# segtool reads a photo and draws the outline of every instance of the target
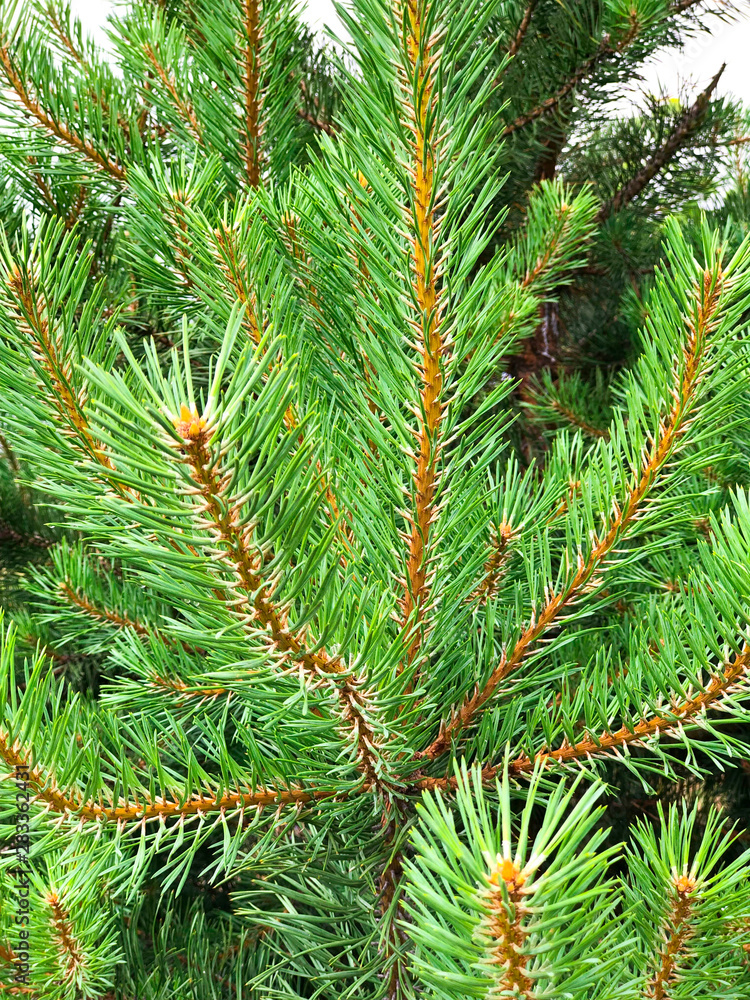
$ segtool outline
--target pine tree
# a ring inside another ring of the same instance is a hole
[[[410,997],[743,998],[749,993],[750,860],[741,831],[688,790],[690,783],[744,759],[750,653],[750,495],[727,471],[743,462],[738,436],[747,425],[750,240],[737,238],[739,193],[729,198],[721,233],[705,220],[662,218],[670,189],[663,172],[711,113],[710,90],[681,112],[642,171],[606,196],[579,177],[536,177],[543,121],[556,144],[572,98],[626,77],[656,45],[675,38],[694,4],[647,0],[528,5],[502,0],[355,0],[346,18],[355,60],[328,67],[285,0],[134,4],[112,30],[119,71],[114,74],[61,7],[2,4],[5,228],[0,289],[0,416],[12,497],[39,519],[48,563],[28,568],[28,606],[11,610],[2,645],[0,924],[0,984],[6,993],[47,998]],[[589,395],[584,377],[524,372],[509,363],[533,350],[541,319],[612,236],[606,226],[647,191],[662,191],[642,214],[655,269],[625,318],[640,325],[631,364],[598,376],[607,405]],[[630,781],[653,797],[667,780],[694,800],[655,806],[615,838],[604,805]],[[517,432],[519,399],[544,431],[544,447]],[[702,173],[677,206],[706,190]],[[597,148],[613,149],[619,124]]]

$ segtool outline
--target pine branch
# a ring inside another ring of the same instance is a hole
[[[523,128],[543,115],[555,110],[563,100],[578,86],[587,79],[600,63],[623,52],[640,35],[640,26],[635,18],[629,29],[620,41],[613,46],[608,35],[603,38],[595,52],[580,64],[556,92],[529,111],[519,116],[503,130],[502,136],[508,136]],[[669,14],[680,14],[703,0],[679,0],[669,8]]]
[[[100,152],[91,142],[77,135],[66,125],[53,119],[33,95],[18,73],[5,40],[5,31],[0,44],[0,64],[11,87],[22,105],[35,121],[70,149],[82,155],[90,162],[117,181],[122,182],[126,180],[126,168],[109,156]]]
[[[125,613],[101,606],[72,586],[68,580],[61,580],[58,585],[59,591],[73,607],[80,609],[86,616],[98,623],[105,623],[123,631],[130,631],[139,636],[160,642],[170,649],[179,645],[188,654],[205,658],[207,650],[193,646],[183,640],[176,641],[151,625],[147,625],[137,619],[132,618]],[[221,687],[196,687],[174,677],[163,677],[155,673],[150,680],[154,688],[178,695],[178,705],[188,698],[199,697],[201,701],[218,697],[229,693],[228,689]],[[77,657],[71,656],[64,656],[45,647],[45,651],[55,660],[66,662]]]
[[[193,796],[181,803],[176,797],[171,800],[158,797],[152,799],[136,794],[137,801],[133,803],[120,802],[116,805],[104,806],[100,801],[84,800],[70,793],[66,795],[56,787],[53,776],[29,765],[18,741],[11,743],[7,733],[0,729],[0,756],[11,769],[25,771],[29,776],[29,783],[37,789],[33,798],[44,803],[54,812],[82,820],[103,820],[120,823],[149,821],[183,817],[207,813],[284,806],[342,797],[337,791],[329,789],[308,789],[298,788],[278,789],[260,788],[243,792],[211,793]],[[361,789],[350,790],[346,796],[369,790],[369,785]]]
[[[539,255],[533,266],[529,267],[520,282],[521,289],[534,291],[534,287],[544,276],[569,230],[571,222],[575,219],[572,205],[564,203],[557,209],[555,219],[551,227],[549,238],[543,253]]]
[[[414,961],[423,985],[450,1000],[466,1000],[466,996],[531,998],[566,993],[577,998],[615,997],[609,988],[619,989],[621,969],[630,980],[629,927],[615,884],[606,875],[616,849],[597,850],[607,834],[599,825],[602,809],[595,805],[605,786],[592,782],[582,788],[583,776],[554,782],[537,770],[525,784],[521,806],[506,772],[486,796],[477,765],[470,770],[463,761],[456,768],[455,795],[450,802],[440,793],[422,795],[419,824],[412,837],[416,852],[408,863],[408,931],[416,946]],[[543,781],[544,801],[538,795]],[[615,940],[620,946],[611,954]]]
[[[505,362],[508,371],[520,380],[520,396],[525,399],[531,377],[541,369],[545,369],[554,363],[559,320],[555,294],[560,286],[567,282],[569,273],[583,262],[582,250],[593,231],[595,203],[590,194],[584,191],[574,197],[559,180],[546,180],[534,185],[531,191],[524,226],[514,240],[513,265],[509,271],[517,281],[520,291],[529,293],[529,299],[542,319],[532,334],[515,343],[515,354]],[[533,248],[535,252],[533,261],[530,252]]]
[[[73,40],[67,27],[60,21],[53,0],[49,0],[48,4],[43,8],[43,12],[60,44],[63,52],[67,54],[83,73],[89,76],[92,72],[92,67],[85,55]],[[110,110],[109,104],[97,90],[90,88],[87,93],[91,100],[101,109],[105,116],[109,116]],[[125,118],[118,115],[117,124],[129,139],[130,136],[130,122]]]
[[[59,338],[51,327],[45,305],[38,300],[33,280],[28,274],[22,274],[15,263],[7,272],[6,279],[10,297],[10,306],[14,310],[19,328],[25,333],[31,349],[31,354],[48,378],[51,391],[51,403],[63,423],[62,432],[79,446],[87,457],[94,460],[102,470],[102,479],[121,496],[134,498],[132,491],[118,482],[113,475],[116,471],[111,459],[93,436],[83,409],[83,399],[72,383],[72,367],[70,361],[62,356]]]
[[[33,182],[41,193],[44,199],[56,215],[59,214],[59,208],[52,192],[49,186],[42,175],[34,169],[31,174]],[[37,165],[36,157],[28,156],[26,161],[33,167]]]
[[[77,65],[85,72],[90,72],[91,67],[87,59],[74,42],[69,33],[58,17],[54,2],[50,0],[43,9],[44,14],[48,20],[54,32],[64,49]]]
[[[564,83],[553,95],[541,102],[529,111],[520,115],[505,127],[502,133],[503,138],[511,135],[535,121],[543,115],[555,110],[563,99],[569,94],[591,74],[601,62],[612,57],[620,52],[626,46],[622,43],[614,48],[611,44],[609,36],[605,36],[594,53],[581,63]]]
[[[596,410],[592,408],[590,398],[592,393],[595,401],[602,393],[602,381],[598,376],[594,387],[585,382],[576,374],[569,376],[560,373],[554,382],[550,372],[544,371],[542,380],[535,380],[529,384],[524,399],[530,420],[544,427],[558,427],[561,417],[564,424],[571,428],[580,430],[589,437],[610,441],[610,430],[603,424],[608,423],[608,406]]]
[[[537,0],[528,0],[521,22],[508,50],[508,55],[512,58],[517,54],[521,46],[526,35]]]
[[[16,267],[9,272],[7,281],[12,303],[16,308],[16,317],[18,324],[29,340],[33,358],[38,361],[49,378],[52,390],[52,401],[59,415],[66,424],[66,433],[77,438],[83,444],[85,452],[110,471],[114,468],[109,458],[94,440],[83,412],[81,400],[71,382],[72,368],[69,361],[61,357],[59,340],[51,329],[44,305],[38,302],[31,280]]]
[[[282,219],[283,224],[282,239],[287,250],[296,267],[302,272],[299,283],[304,289],[306,300],[318,316],[322,316],[322,306],[317,289],[313,283],[310,272],[310,262],[305,248],[300,240],[298,232],[299,218],[289,213],[285,213]]]
[[[677,964],[680,956],[685,952],[687,943],[692,935],[690,920],[695,900],[693,894],[696,887],[695,879],[689,875],[679,875],[674,878],[675,898],[672,902],[667,920],[663,929],[666,944],[660,955],[660,966],[646,988],[645,996],[651,1000],[668,1000],[671,989],[680,978]]]
[[[82,184],[78,186],[78,191],[76,198],[71,207],[64,220],[66,232],[72,230],[81,216],[88,196],[88,188]]]
[[[58,583],[59,590],[69,603],[80,609],[89,617],[98,622],[106,622],[113,625],[119,629],[130,630],[136,634],[145,637],[152,635],[151,630],[141,622],[130,618],[127,614],[98,606],[84,595],[77,592],[68,581],[63,580]]]
[[[252,342],[258,345],[262,340],[257,304],[247,271],[247,260],[238,253],[233,231],[225,221],[221,221],[217,227],[206,230],[207,241],[211,249],[213,259],[225,281],[228,289],[245,308],[242,318],[242,325]],[[338,503],[330,482],[326,482],[326,497],[332,523],[336,522],[340,516]],[[300,422],[294,405],[290,403],[284,415],[284,425],[290,430],[296,428]],[[354,555],[351,536],[342,520],[339,536],[350,556]],[[303,250],[295,243],[293,250],[296,260]],[[323,478],[322,466],[318,461],[316,468],[318,475]],[[289,222],[286,229],[290,230],[290,238],[294,237],[294,227]],[[346,566],[346,559],[342,555],[342,566]],[[304,436],[300,433],[299,444],[303,442]],[[316,301],[313,295],[311,303]]]
[[[512,525],[503,522],[497,531],[492,527],[491,553],[485,564],[485,577],[471,597],[477,598],[484,604],[495,597],[506,573],[510,562],[514,554],[513,543],[515,535]]]
[[[500,863],[490,877],[486,898],[487,912],[482,923],[482,932],[492,943],[490,947],[490,963],[498,967],[500,973],[499,988],[511,995],[533,1000],[534,984],[528,973],[526,956],[522,953],[526,934],[522,918],[526,910],[524,887],[526,879],[520,870],[509,858]]]
[[[27,781],[37,789],[35,795],[36,799],[45,803],[54,811],[61,814],[75,812],[78,807],[78,803],[62,794],[57,788],[54,780],[40,769],[32,767],[27,763],[28,756],[21,753],[21,746],[19,741],[11,742],[8,733],[0,727],[0,756],[13,771],[20,770],[26,772],[29,776]]]
[[[74,978],[78,970],[85,961],[79,944],[76,940],[71,925],[69,912],[63,906],[58,893],[53,890],[46,894],[45,901],[51,909],[51,924],[53,937],[57,940],[58,949],[62,954],[63,962],[66,967],[64,971],[64,978],[69,980]]]
[[[335,136],[338,131],[337,127],[331,122],[318,118],[311,113],[302,109],[298,109],[298,116],[317,130],[324,132],[330,136]]]
[[[302,804],[326,798],[333,798],[336,793],[329,790],[309,790],[298,788],[279,790],[262,788],[251,792],[238,792],[221,795],[211,793],[201,796],[195,796],[182,803],[176,800],[170,801],[163,798],[157,798],[140,803],[107,808],[103,808],[92,803],[77,803],[74,808],[76,815],[86,819],[97,819],[101,817],[109,821],[123,822],[173,818],[215,812],[223,812],[242,809],[253,809]]]
[[[730,695],[746,678],[750,669],[750,644],[745,643],[741,652],[725,665],[721,673],[714,675],[703,691],[666,712],[643,721],[632,728],[625,726],[614,732],[606,731],[598,737],[589,734],[572,745],[566,741],[559,748],[549,751],[541,751],[532,757],[524,755],[509,763],[509,774],[516,777],[532,773],[537,766],[568,765],[577,761],[587,761],[616,753],[622,747],[641,746],[651,737],[679,733],[684,726],[696,720],[710,709],[720,707],[722,699]],[[457,787],[456,777],[420,779],[413,787],[417,789],[451,789]],[[489,782],[502,772],[502,764],[488,766],[482,769],[482,781]]]
[[[244,60],[244,73],[243,77],[244,93],[244,158],[247,183],[252,189],[260,185],[260,125],[261,99],[259,91],[260,87],[260,55],[261,33],[259,4],[260,0],[243,0],[244,22],[243,26]]]
[[[654,177],[672,160],[700,123],[707,109],[711,97],[727,65],[723,64],[706,89],[702,92],[676,125],[667,139],[635,176],[617,192],[613,198],[602,206],[596,219],[600,223],[605,222],[609,216],[621,210],[637,197]]]
[[[298,116],[309,124],[314,128],[331,136],[335,136],[339,130],[337,125],[330,121],[322,119],[318,116],[301,108],[298,111]],[[308,91],[305,81],[301,79],[299,82],[300,90],[303,98],[307,98]],[[316,106],[317,106],[317,99],[313,99]]]
[[[58,677],[64,673],[66,668],[69,664],[79,662],[87,658],[89,654],[83,653],[63,653],[40,640],[39,637],[28,631],[22,631],[20,628],[18,633],[24,642],[30,645],[38,644],[43,655],[48,657],[57,665],[52,669],[53,676]],[[19,688],[24,688],[26,684],[19,684]]]
[[[519,638],[510,652],[504,651],[500,661],[482,688],[466,699],[434,742],[418,756],[432,760],[448,749],[458,733],[472,723],[475,717],[492,698],[501,684],[520,664],[557,620],[560,614],[581,595],[615,545],[635,522],[661,470],[669,460],[685,428],[686,419],[699,385],[707,336],[715,326],[722,283],[722,273],[720,267],[716,276],[709,270],[704,271],[700,286],[697,290],[699,303],[697,324],[691,322],[685,351],[685,365],[680,381],[675,387],[673,406],[650,450],[644,455],[639,477],[631,487],[624,505],[617,512],[604,536],[596,540],[588,559],[578,556],[578,569],[568,584],[560,593],[550,595],[545,605]]]
[[[569,421],[571,425],[581,430],[586,434],[592,437],[601,438],[605,440],[609,440],[609,431],[605,428],[596,427],[583,419],[571,409],[563,405],[559,399],[549,400],[548,405],[552,406],[562,416]]]
[[[407,663],[411,665],[418,653],[424,638],[425,618],[432,582],[430,567],[430,531],[435,512],[435,497],[437,486],[437,466],[440,455],[440,426],[444,404],[441,400],[443,384],[441,361],[447,349],[441,328],[441,296],[434,256],[439,227],[433,208],[434,169],[438,153],[435,141],[433,74],[441,56],[429,39],[422,36],[428,19],[429,5],[421,0],[408,0],[404,6],[408,21],[407,51],[410,75],[401,77],[404,106],[408,111],[407,126],[414,137],[413,158],[410,174],[413,183],[411,227],[412,231],[413,294],[417,307],[417,317],[414,324],[419,336],[418,346],[422,353],[422,362],[417,366],[422,378],[421,406],[413,517],[408,518],[411,527],[402,614],[403,627],[413,619],[417,630],[407,654]]]
[[[151,45],[146,43],[143,46],[143,51],[152,68],[155,76],[162,84],[169,95],[177,112],[183,121],[188,131],[200,146],[204,145],[201,128],[191,104],[182,97],[178,89],[174,75],[169,73],[161,64]]]
[[[177,677],[164,677],[154,674],[150,682],[152,687],[156,690],[164,691],[171,695],[177,695],[175,704],[179,706],[183,704],[189,699],[199,698],[199,705],[206,701],[211,701],[223,696],[232,697],[231,691],[223,687],[203,687],[189,684]],[[198,654],[206,655],[206,650],[196,650]]]
[[[246,262],[240,260],[232,231],[226,222],[222,221],[211,233],[211,245],[216,263],[238,301],[246,307],[242,319],[243,326],[253,343],[259,344],[262,338],[259,322],[257,316],[257,306],[248,278]],[[289,413],[289,419],[297,420]]]
[[[555,750],[537,754],[534,759],[520,758],[511,764],[512,773],[521,774],[533,769],[534,762],[566,764],[575,760],[586,759],[628,745],[638,745],[651,736],[679,731],[680,725],[694,720],[710,708],[718,706],[723,698],[727,695],[745,678],[750,667],[750,645],[745,644],[742,651],[726,664],[722,672],[714,676],[704,691],[670,710],[668,714],[658,715],[642,722],[630,729],[625,726],[613,733],[604,733],[600,739],[590,735],[572,745],[563,746]]]
[[[396,849],[380,875],[379,882],[378,908],[381,915],[381,941],[384,941],[384,952],[386,959],[386,967],[384,973],[386,985],[385,1000],[400,1000],[405,996],[409,977],[408,967],[404,952],[408,939],[401,925],[405,917],[401,902],[403,887],[403,855],[401,849]],[[392,846],[396,830],[396,823],[392,822],[387,844]]]
[[[298,664],[313,686],[323,681],[333,684],[340,704],[342,718],[357,746],[358,765],[369,782],[379,784],[377,759],[372,750],[380,742],[367,717],[367,702],[361,686],[338,656],[331,656],[323,648],[308,652],[305,631],[295,634],[289,631],[286,615],[276,609],[263,574],[263,555],[254,556],[249,547],[249,530],[239,526],[237,501],[225,496],[224,489],[229,473],[222,473],[208,446],[209,434],[205,420],[183,406],[181,417],[174,423],[182,443],[178,447],[181,460],[188,468],[198,496],[203,502],[194,512],[201,518],[199,523],[209,531],[217,543],[216,559],[231,568],[232,607],[244,623],[258,622],[266,631],[269,653],[281,652],[285,658]],[[240,597],[233,596],[239,590]]]
[[[173,250],[176,267],[184,282],[183,288],[189,291],[194,288],[194,282],[190,272],[191,250],[188,234],[188,227],[185,215],[188,200],[184,191],[178,191],[170,192],[169,209],[170,220],[173,224],[175,236]]]

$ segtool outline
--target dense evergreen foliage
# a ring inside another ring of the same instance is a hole
[[[748,489],[750,253],[746,113],[714,95],[719,77],[681,103],[644,95],[639,113],[618,119],[610,106],[658,46],[680,44],[707,16],[699,0],[355,0],[342,14],[353,44],[345,57],[319,50],[288,0],[141,0],[117,10],[109,63],[58,2],[20,3],[0,2],[2,245],[0,256],[0,544],[4,546],[0,814],[0,991],[43,999],[519,997],[624,1000],[750,996],[750,862],[745,825],[728,822],[744,795],[750,674],[750,496]],[[31,884],[25,897],[21,867],[27,785]]]

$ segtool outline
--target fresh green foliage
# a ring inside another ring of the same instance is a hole
[[[677,41],[694,4],[654,0],[580,3],[442,0],[356,0],[342,13],[353,42],[349,59],[316,53],[292,6],[280,0],[143,3],[111,22],[116,73],[56,3],[0,4],[4,196],[10,205],[0,259],[0,410],[7,510],[30,511],[28,536],[50,557],[26,571],[23,606],[9,607],[0,656],[0,822],[0,986],[43,999],[508,997],[629,1000],[748,995],[749,859],[718,810],[657,807],[616,837],[608,826],[617,785],[657,791],[735,767],[746,756],[750,667],[750,505],[746,459],[750,243],[727,218],[664,217],[709,190],[692,145],[701,129],[737,124],[707,91],[686,109],[600,130],[588,153],[606,158],[623,143],[635,156],[593,183],[577,174],[572,128],[592,127],[608,85],[627,78],[660,42]],[[596,374],[557,368],[549,337],[583,275],[641,212],[648,275],[635,285],[607,264],[633,347],[630,364]],[[15,986],[18,883],[12,839],[18,775],[28,775],[31,878],[28,981]],[[537,168],[546,126],[563,131],[559,176]],[[640,168],[636,137],[655,149]]]
[[[409,910],[414,916],[415,965],[436,996],[451,998],[498,995],[633,998],[670,995],[684,997],[708,995],[719,983],[730,997],[743,997],[750,981],[742,950],[749,889],[744,882],[748,851],[726,863],[733,835],[723,832],[720,816],[711,810],[701,838],[696,838],[696,811],[660,810],[658,826],[638,823],[625,856],[625,874],[609,879],[615,847],[601,849],[605,834],[597,825],[602,809],[592,807],[604,789],[595,783],[577,795],[583,775],[567,787],[561,782],[543,799],[544,813],[534,816],[541,776],[537,771],[523,794],[524,806],[515,823],[508,770],[494,791],[500,809],[490,809],[479,769],[469,772],[458,773],[455,803],[445,803],[440,792],[425,798],[420,827],[414,834],[415,860],[409,864]],[[683,953],[689,951],[690,961],[683,964]]]

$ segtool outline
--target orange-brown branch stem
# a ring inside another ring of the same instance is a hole
[[[649,1000],[669,1000],[670,987],[676,983],[678,972],[678,960],[692,934],[690,919],[694,901],[692,894],[695,887],[695,881],[690,876],[681,876],[675,882],[675,897],[673,901],[666,928],[668,935],[667,943],[661,953],[659,966],[646,988],[645,997]]]
[[[183,98],[178,89],[174,76],[168,72],[160,63],[151,45],[144,45],[143,50],[146,57],[153,68],[155,75],[160,81],[169,95],[178,113],[188,130],[200,146],[203,141],[201,128],[191,104]]]
[[[485,564],[485,575],[482,581],[472,596],[485,603],[494,597],[507,571],[508,565],[513,555],[513,546],[514,532],[512,526],[503,522],[497,531],[493,529],[491,543],[491,553]]]
[[[93,436],[83,409],[82,399],[72,383],[72,366],[69,360],[61,356],[60,345],[44,309],[38,302],[36,291],[30,279],[15,267],[9,272],[7,280],[12,303],[19,326],[27,336],[32,355],[46,373],[52,390],[51,401],[63,423],[65,433],[76,440],[87,457],[94,459],[102,470],[102,477],[117,493],[125,498],[133,499],[130,489],[116,481],[112,474],[116,471],[110,458]]]
[[[116,822],[135,822],[164,818],[176,818],[204,813],[264,807],[276,807],[334,797],[337,793],[328,789],[304,789],[300,788],[278,789],[257,788],[253,790],[195,795],[183,802],[175,799],[145,797],[140,802],[137,793],[135,802],[106,806],[99,802],[85,801],[72,794],[65,794],[56,788],[53,777],[34,767],[29,766],[18,742],[14,743],[0,729],[0,756],[11,769],[24,769],[29,776],[29,783],[36,788],[35,799],[48,805],[54,812],[86,820],[104,820]],[[369,786],[364,786],[361,791],[369,790]]]
[[[47,894],[46,899],[51,911],[51,922],[54,936],[57,940],[59,949],[62,953],[63,959],[67,967],[66,972],[68,977],[72,976],[75,972],[84,962],[84,957],[81,952],[80,947],[74,936],[69,913],[62,905],[57,892],[52,891]]]
[[[427,39],[423,39],[423,26],[427,13],[427,0],[407,0],[408,30],[407,50],[411,68],[411,79],[405,80],[404,93],[418,95],[417,104],[412,108],[414,143],[413,239],[412,250],[414,293],[422,355],[420,369],[422,376],[421,412],[416,461],[414,506],[408,547],[407,572],[401,617],[405,624],[414,618],[417,629],[407,655],[407,663],[412,664],[423,642],[424,618],[431,588],[430,551],[430,536],[437,485],[437,474],[440,451],[441,400],[443,385],[441,358],[444,349],[440,326],[440,306],[434,255],[437,227],[433,209],[434,167],[436,152],[431,123],[433,100],[433,64],[436,58]]]
[[[53,3],[49,2],[44,9],[44,13],[61,44],[71,58],[85,71],[90,71],[90,66],[84,55],[75,44],[67,31],[57,16],[57,12]]]
[[[203,523],[216,541],[218,557],[230,567],[233,576],[232,587],[247,597],[235,608],[248,621],[259,623],[267,631],[269,649],[283,654],[300,665],[311,682],[315,685],[324,680],[333,683],[337,693],[344,721],[356,740],[359,766],[370,781],[376,781],[376,766],[373,753],[378,738],[368,721],[364,693],[340,657],[329,655],[324,649],[308,652],[305,634],[289,631],[286,616],[276,609],[263,575],[263,556],[251,553],[248,529],[240,527],[237,508],[223,496],[223,479],[209,450],[207,433],[201,421],[187,410],[176,424],[182,439],[181,453],[203,501],[199,511]]]
[[[141,636],[148,636],[150,632],[149,628],[141,622],[130,618],[126,613],[122,613],[95,605],[85,595],[78,592],[66,581],[61,581],[58,585],[60,591],[70,603],[84,611],[87,615],[97,621],[107,622],[121,629],[129,629]]]
[[[260,114],[261,110],[260,87],[260,44],[261,40],[259,0],[244,0],[243,10],[244,18],[243,30],[244,36],[244,73],[243,77],[244,95],[244,154],[246,178],[250,188],[258,187],[260,183]]]
[[[534,616],[511,650],[505,652],[483,687],[467,698],[438,737],[420,756],[433,759],[446,750],[455,736],[473,721],[474,717],[494,695],[501,683],[535,647],[536,643],[556,621],[562,612],[580,597],[615,545],[634,522],[660,471],[671,457],[682,433],[700,379],[701,365],[706,339],[714,325],[721,283],[721,273],[716,280],[710,271],[705,271],[699,289],[699,305],[697,323],[691,327],[684,351],[685,363],[672,408],[662,427],[661,435],[646,454],[638,478],[631,488],[623,506],[612,519],[608,530],[593,546],[587,559],[579,556],[577,570],[561,592],[550,596],[538,616]]]
[[[746,643],[741,652],[725,665],[723,670],[712,678],[703,691],[671,709],[668,713],[658,714],[631,727],[624,725],[617,730],[604,732],[598,737],[588,734],[573,744],[566,741],[558,748],[550,751],[542,751],[532,756],[524,755],[511,762],[508,773],[515,776],[530,774],[537,765],[565,765],[602,756],[626,746],[643,744],[646,740],[659,734],[666,735],[691,722],[710,709],[720,703],[721,699],[745,678],[750,668],[750,645]],[[415,787],[421,789],[456,788],[456,778],[428,778],[418,781]],[[502,770],[502,765],[491,765],[482,770],[482,779],[491,782]]]

